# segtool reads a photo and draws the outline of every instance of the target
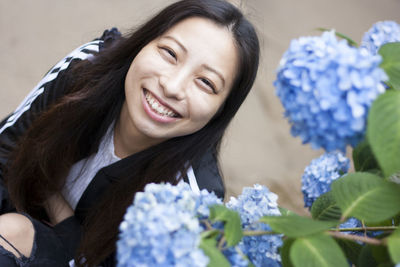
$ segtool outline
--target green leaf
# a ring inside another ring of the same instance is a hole
[[[386,82],[393,88],[399,90],[400,88],[400,43],[396,42],[398,43],[388,43],[380,47],[378,53],[382,56],[383,60],[380,66],[386,73],[389,77],[389,82]]]
[[[400,228],[399,228],[390,235],[387,239],[388,248],[389,252],[391,258],[394,263],[400,263]]]
[[[357,267],[389,267],[393,267],[393,265],[390,260],[386,246],[364,245],[359,256],[358,262],[357,263]]]
[[[368,141],[377,160],[386,178],[387,177],[400,171],[400,91],[387,91],[378,97],[374,102],[369,112],[368,120],[367,133]]]
[[[335,35],[338,37],[346,40],[350,46],[358,47],[358,44],[353,40],[349,37],[344,34],[340,33],[335,31]],[[323,28],[317,28],[317,30],[322,31],[330,31],[333,29]]]
[[[208,257],[210,261],[208,265],[210,267],[229,267],[230,263],[229,262],[217,247],[217,242],[215,239],[211,238],[206,238],[208,239],[201,239],[200,245],[199,246]]]
[[[278,207],[278,208],[280,212],[282,216],[283,214],[283,216],[286,215],[296,214],[296,213],[290,210],[283,207]]]
[[[370,245],[365,245],[361,250],[356,267],[377,267],[378,265],[378,264],[372,254],[372,250]]]
[[[325,221],[318,221],[310,218],[302,217],[297,215],[291,214],[293,215],[281,216],[266,216],[262,217],[259,221],[269,224],[273,231],[284,234],[289,237],[299,237],[313,234],[321,232],[329,229],[339,224],[339,222]]]
[[[224,222],[224,235],[227,242],[227,246],[231,247],[239,243],[243,236],[240,217],[236,211],[231,210],[226,207],[222,205],[215,205],[210,208],[210,220],[214,222],[216,221],[220,221]]]
[[[386,246],[381,245],[379,246],[372,246],[371,248],[373,257],[379,265],[379,266],[387,264],[390,264],[391,266],[391,260]]]
[[[397,214],[400,210],[400,186],[391,182],[386,181],[378,176],[370,173],[352,173],[334,181],[331,186],[333,195],[342,212],[342,216],[346,218],[355,217],[360,220],[363,220],[367,223],[373,223],[383,221]]]
[[[295,267],[329,267],[348,266],[348,263],[342,251],[337,243],[331,237],[324,234],[320,234],[296,239],[292,245],[290,252],[290,258]]]
[[[282,266],[285,267],[293,267],[293,265],[291,261],[290,260],[290,249],[295,239],[294,239],[289,238],[285,240],[281,248],[280,247],[280,251]]]
[[[338,207],[334,198],[331,192],[331,191],[328,192],[320,196],[313,204],[311,210],[311,212],[313,219],[325,221],[336,221],[340,220],[341,216],[341,212],[339,207]]]
[[[392,225],[396,225],[399,226],[400,224],[400,214],[396,215],[393,219]]]
[[[375,172],[380,169],[379,165],[374,156],[370,147],[370,146],[366,140],[362,141],[364,142],[359,143],[353,151],[352,155],[353,159],[354,167],[356,171],[360,172],[374,170]]]
[[[203,231],[201,234],[201,238],[205,239],[208,238],[216,238],[218,236],[219,232],[219,230],[217,229],[211,229],[213,230]]]
[[[342,239],[336,239],[336,241],[345,253],[347,259],[351,261],[353,263],[357,263],[359,256],[361,252],[362,246],[359,244],[353,241]]]
[[[367,223],[363,224],[367,227],[374,227],[387,226],[391,226],[395,225],[393,223],[395,219],[396,218],[391,217],[391,218],[384,220],[380,222],[374,223],[370,223],[370,222],[366,224]],[[379,230],[378,232],[380,232]]]

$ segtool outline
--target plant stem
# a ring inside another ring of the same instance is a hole
[[[246,236],[252,236],[265,235],[280,234],[272,231],[243,231],[243,235]]]
[[[225,243],[225,236],[222,236],[222,237],[219,242],[218,245],[218,249],[221,251]]]
[[[204,223],[208,231],[209,230],[213,230],[214,229],[211,224],[210,224],[208,220],[201,220],[202,223]]]
[[[351,240],[354,241],[358,241],[369,244],[374,245],[382,245],[383,243],[383,241],[378,239],[371,238],[366,236],[361,236],[348,234],[344,234],[339,232],[331,231],[329,231],[328,234],[336,238],[343,239]]]
[[[330,231],[342,232],[355,231],[390,231],[395,230],[399,227],[395,226],[386,226],[372,227],[368,227],[362,226],[364,227],[346,228],[339,228],[331,229]]]

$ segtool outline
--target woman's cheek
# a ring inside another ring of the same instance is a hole
[[[192,118],[196,120],[197,121],[202,121],[207,123],[215,114],[217,111],[219,107],[219,103],[215,103],[210,97],[198,97],[191,106],[195,109],[192,112]]]

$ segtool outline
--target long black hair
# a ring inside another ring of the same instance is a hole
[[[126,37],[121,37],[92,60],[79,63],[69,75],[71,79],[67,88],[67,94],[47,111],[36,119],[13,154],[12,163],[7,173],[7,178],[10,195],[17,209],[25,211],[36,217],[41,217],[44,202],[50,195],[61,190],[65,182],[65,177],[73,163],[97,151],[100,140],[112,122],[118,119],[122,105],[125,99],[124,90],[125,77],[132,61],[143,47],[181,21],[190,17],[199,17],[208,19],[220,26],[228,28],[233,35],[238,54],[237,74],[230,92],[219,112],[201,130],[189,135],[173,138],[130,156],[131,164],[120,171],[126,175],[117,180],[99,200],[97,206],[92,208],[84,223],[85,233],[77,255],[84,255],[87,265],[92,266],[98,264],[114,251],[118,233],[118,226],[135,193],[142,190],[146,184],[153,182],[165,182],[176,183],[176,173],[186,173],[187,167],[201,158],[207,151],[211,150],[217,153],[225,130],[249,92],[255,79],[259,61],[259,42],[253,26],[235,6],[223,0],[182,0],[168,6],[147,22]]]

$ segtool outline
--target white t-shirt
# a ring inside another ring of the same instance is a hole
[[[79,161],[72,166],[66,179],[65,185],[62,191],[63,196],[70,205],[74,211],[82,195],[96,174],[100,169],[117,161],[121,159],[115,155],[114,142],[114,124],[113,122],[101,140],[98,151],[97,153]]]

